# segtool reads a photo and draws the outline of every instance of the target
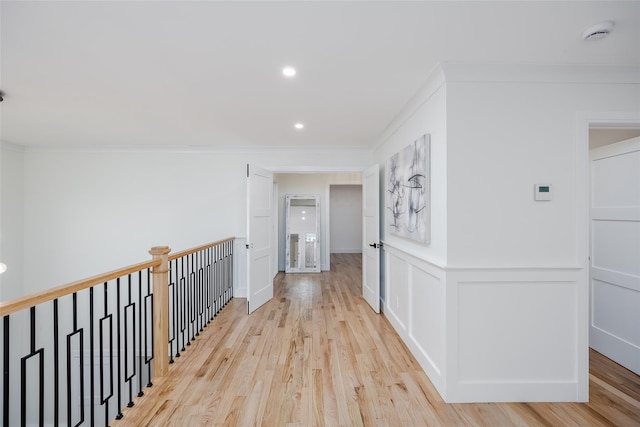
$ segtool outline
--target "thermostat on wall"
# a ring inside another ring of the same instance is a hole
[[[552,200],[552,184],[534,184],[535,201],[548,201]]]

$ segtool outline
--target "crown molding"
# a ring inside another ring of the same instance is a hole
[[[501,82],[508,83],[512,82],[531,83],[596,83],[619,84],[640,84],[640,66],[580,65],[582,64],[567,65],[479,63],[446,62],[441,65],[447,83],[470,82]]]
[[[113,146],[105,145],[97,146],[29,145],[25,146],[6,143],[1,143],[25,152],[88,152],[99,153],[103,152],[116,153],[153,153],[157,152],[180,153],[250,153],[297,152],[302,152],[312,154],[344,152],[367,154],[371,152],[371,148],[367,146],[239,146],[235,147],[231,146]]]
[[[423,84],[409,101],[405,105],[401,110],[384,129],[378,138],[374,139],[371,149],[376,150],[393,136],[397,130],[413,116],[419,108],[423,105],[445,86],[446,78],[442,67],[439,63],[426,77]]]

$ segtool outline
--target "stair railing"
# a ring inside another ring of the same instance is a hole
[[[233,297],[233,237],[173,254],[167,246],[155,247],[150,250],[151,260],[9,301],[0,303],[2,355],[0,362],[2,369],[2,426],[51,425],[58,426],[109,425],[110,420],[123,418],[122,407],[134,407],[134,397],[144,395],[144,387],[152,387],[152,378],[166,375],[169,366],[203,330]]]

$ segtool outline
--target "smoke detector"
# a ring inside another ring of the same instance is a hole
[[[583,31],[582,36],[585,41],[599,40],[609,35],[612,30],[614,26],[614,21],[604,21],[590,27]]]

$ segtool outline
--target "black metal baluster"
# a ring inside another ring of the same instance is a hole
[[[229,270],[230,274],[229,283],[229,300],[233,299],[233,246],[233,240],[229,242]]]
[[[204,316],[205,315],[204,310],[204,264],[203,251],[199,251],[198,254],[198,283],[198,300],[198,319],[200,328],[200,332],[202,332],[205,325]]]
[[[53,299],[53,336],[54,376],[54,425],[59,425],[59,355],[59,326],[58,319],[59,321],[58,303],[58,299]]]
[[[89,338],[90,346],[89,350],[90,360],[89,364],[90,368],[90,424],[93,427],[95,423],[95,381],[94,344],[94,303],[93,286],[89,290]]]
[[[192,254],[193,264],[193,276],[194,296],[194,326],[195,336],[199,336],[200,330],[200,302],[199,298],[200,290],[200,278],[199,274],[200,270],[200,262],[199,252]]]
[[[173,328],[175,321],[175,314],[174,310],[175,304],[175,286],[172,280],[172,272],[171,261],[169,261],[168,266],[168,305],[168,312],[169,316],[168,323],[168,341],[169,361],[169,365],[174,363],[172,346],[175,340],[175,331]]]
[[[146,326],[146,322],[142,322],[142,316],[143,314],[142,307],[144,306],[142,296],[142,269],[138,273],[138,301],[140,301],[140,308],[138,309],[139,323],[139,329],[138,331],[140,336],[138,346],[140,348],[140,352],[143,353],[145,358],[147,357],[146,347],[142,350],[143,341],[142,334],[142,327]],[[144,363],[144,359],[142,357],[138,357],[140,372],[140,377],[138,380],[138,397],[144,396],[144,392],[142,390],[142,364]],[[146,330],[145,332],[145,342],[146,340]],[[145,310],[144,314],[146,314]]]
[[[228,266],[228,248],[226,242],[222,247],[224,258],[223,264],[224,266],[223,281],[224,291],[223,296],[224,302],[224,306],[226,306],[229,300],[228,295],[228,275],[229,271]]]
[[[103,425],[108,426],[109,418],[109,411],[108,402],[113,395],[113,362],[114,358],[113,345],[113,316],[108,313],[108,283],[104,282],[104,314],[100,321],[100,400],[105,409],[104,416],[105,424]],[[109,350],[109,370],[110,370],[108,378],[109,382],[109,393],[106,397],[104,391],[105,386],[104,367],[104,356],[105,352],[104,347],[104,339],[106,335],[109,341],[108,352]],[[104,331],[104,326],[107,321],[108,322],[109,332],[107,336]]]
[[[136,376],[135,353],[136,325],[135,312],[136,307],[134,302],[132,300],[132,279],[131,274],[128,274],[127,285],[128,303],[124,308],[124,374],[125,376],[124,381],[128,383],[129,399],[127,406],[129,408],[134,406],[133,397],[133,383],[132,379]],[[130,339],[129,334],[133,334]],[[131,316],[128,312],[132,312]],[[130,368],[132,372],[128,372]]]
[[[225,279],[224,281],[225,273],[224,245],[220,244],[222,245],[218,245],[218,257],[219,269],[218,273],[219,291],[219,313],[224,308],[225,302],[224,294],[225,292]]]
[[[186,335],[189,331],[185,331],[187,327],[186,319],[187,315],[187,302],[186,298],[187,286],[184,270],[185,257],[181,257],[181,274],[180,278],[181,290],[181,301],[180,305],[181,313],[181,326],[182,346],[181,350],[182,352],[186,351],[185,347]]]
[[[72,340],[73,336],[78,335],[79,337],[79,378],[80,412],[80,420],[74,425],[76,427],[84,422],[84,367],[83,363],[84,357],[83,328],[78,329],[77,310],[77,293],[72,293],[72,333],[67,334],[67,389],[67,422],[68,426],[72,426],[72,387]]]
[[[178,308],[179,304],[178,293],[178,259],[173,260],[174,264],[173,300],[173,340],[175,344],[175,354],[177,358],[181,354],[179,353],[178,344],[179,339],[178,334]],[[173,361],[173,357],[171,360]]]
[[[36,306],[30,308],[30,354],[27,355],[21,358],[21,400],[20,405],[21,409],[21,426],[26,427],[27,399],[27,362],[31,357],[38,356],[39,358],[39,400],[38,405],[39,417],[39,425],[44,426],[44,348],[36,349]]]
[[[123,415],[121,411],[122,405],[122,387],[121,380],[122,376],[121,345],[121,340],[120,297],[120,278],[116,278],[116,322],[117,352],[116,350],[117,358],[117,375],[116,379],[117,391],[117,411],[116,420],[122,419]]]
[[[153,387],[152,378],[152,367],[150,363],[154,356],[154,335],[152,314],[154,309],[154,297],[151,291],[151,269],[147,269],[147,294],[145,298],[145,364],[147,364],[148,374],[148,380],[147,387]],[[147,339],[147,332],[150,331],[151,344],[149,345]],[[147,358],[147,354],[149,347],[151,350],[151,355]],[[150,307],[148,312],[146,311],[148,305],[146,301],[149,301]],[[150,318],[152,322],[149,322]],[[151,323],[151,326],[148,324]]]
[[[217,316],[220,309],[219,302],[219,282],[218,277],[220,266],[219,259],[219,247],[215,245],[214,250],[214,307],[215,305],[214,317]]]
[[[211,271],[212,303],[212,321],[215,316],[217,311],[216,300],[215,301],[216,293],[216,271],[217,267],[216,258],[216,248],[212,246],[211,259]]]
[[[222,273],[221,281],[222,285],[222,309],[227,303],[227,288],[226,290],[227,284],[227,264],[226,251],[226,247],[224,244],[221,245]]]
[[[218,292],[217,290],[218,305],[217,314],[222,310],[224,302],[223,294],[224,292],[224,288],[223,277],[224,267],[222,247],[219,244],[217,247],[217,253],[218,269],[217,274]]]
[[[195,317],[195,303],[194,299],[195,289],[195,284],[193,254],[187,255],[188,275],[189,297],[188,304],[189,302],[189,311],[188,309],[189,317],[189,325],[191,332],[189,335],[189,341],[186,345],[190,345],[190,341],[193,341],[195,338],[195,329],[194,325]]]
[[[223,257],[223,280],[222,278],[223,285],[223,289],[224,289],[223,293],[224,307],[228,302],[228,288],[227,284],[228,278],[228,258],[227,247],[226,243],[222,245]]]
[[[220,245],[220,250],[221,256],[220,256],[222,268],[222,272],[220,280],[222,284],[222,309],[227,303],[227,253],[226,244]]]
[[[207,316],[208,320],[207,323],[210,323],[213,318],[213,314],[212,309],[213,311],[212,302],[213,293],[212,286],[213,282],[212,277],[213,272],[212,267],[212,255],[213,247],[208,248],[206,253],[207,255],[207,285],[206,283],[207,291]]]
[[[9,410],[10,398],[9,393],[10,371],[10,318],[7,314],[3,319],[4,328],[3,357],[3,426],[9,426]]]
[[[189,332],[191,315],[190,280],[189,257],[185,255],[184,260],[186,264],[186,269],[183,273],[183,277],[185,286],[185,304],[184,308],[185,312],[186,346],[190,346],[191,337]]]

